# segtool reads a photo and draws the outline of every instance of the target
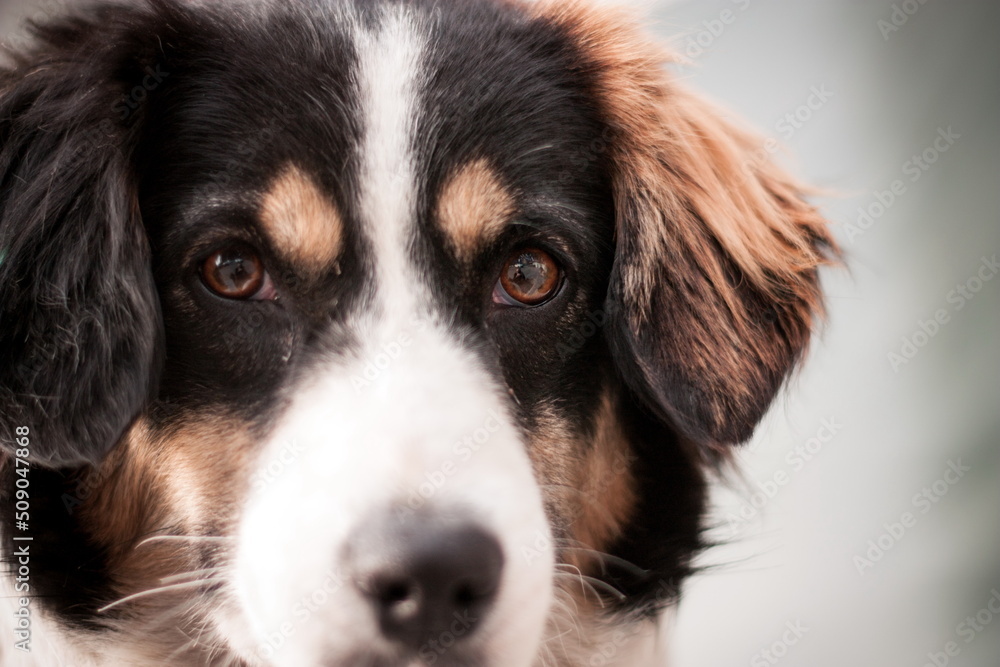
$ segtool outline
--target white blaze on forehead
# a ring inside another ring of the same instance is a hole
[[[413,138],[417,120],[418,98],[422,81],[422,60],[425,44],[417,29],[418,18],[401,5],[386,7],[380,25],[372,31],[362,31],[358,33],[359,77],[364,137],[361,147],[361,212],[374,247],[377,286],[387,316],[399,316],[415,310],[413,285],[409,280],[407,249],[414,230],[416,185],[413,158]]]

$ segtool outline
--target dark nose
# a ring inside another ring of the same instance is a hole
[[[461,641],[472,633],[488,611],[497,594],[504,564],[504,555],[498,540],[474,523],[452,519],[412,514],[408,516],[393,515],[389,518],[368,523],[351,542],[349,549],[349,567],[360,590],[373,607],[383,634],[387,639],[417,650],[429,642],[445,640],[452,642]]]

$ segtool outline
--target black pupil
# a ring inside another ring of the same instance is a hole
[[[540,291],[548,282],[549,266],[533,253],[524,253],[516,261],[511,263],[508,269],[508,277],[511,283],[517,286],[523,294],[532,295]]]
[[[243,291],[250,282],[255,279],[256,265],[244,251],[238,250],[227,250],[219,253],[216,262],[216,275],[220,284],[224,286],[228,291],[237,292]]]

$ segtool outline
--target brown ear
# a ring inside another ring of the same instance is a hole
[[[688,437],[709,444],[737,443],[748,439],[785,378],[807,346],[813,320],[822,307],[816,269],[838,253],[819,212],[802,199],[804,188],[767,159],[762,159],[764,140],[728,122],[720,111],[676,84],[663,68],[670,56],[639,34],[634,22],[618,13],[592,9],[573,2],[550,2],[535,10],[567,32],[580,50],[581,70],[592,76],[604,115],[612,133],[610,160],[617,215],[617,250],[609,297],[617,319],[608,332],[618,361],[629,386]]]

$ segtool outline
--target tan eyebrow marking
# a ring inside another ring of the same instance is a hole
[[[446,181],[441,193],[437,208],[438,223],[448,238],[457,257],[464,261],[470,261],[478,247],[483,243],[496,237],[517,211],[514,194],[504,186],[499,176],[484,158],[466,164],[452,173]]]
[[[337,259],[342,251],[344,230],[343,220],[335,205],[310,176],[294,165],[289,165],[276,178],[262,200],[260,219],[267,234],[278,251],[303,264],[311,271],[318,272],[330,267]]]

